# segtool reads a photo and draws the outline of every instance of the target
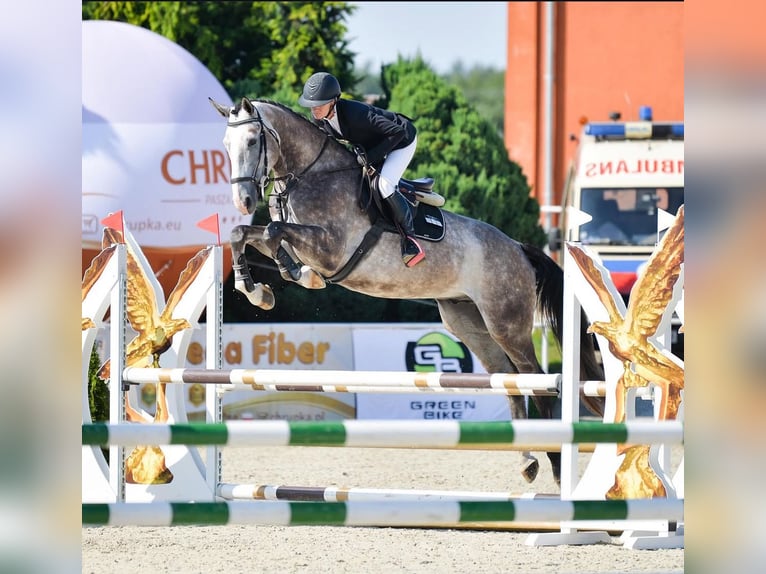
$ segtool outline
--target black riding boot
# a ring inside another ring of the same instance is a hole
[[[391,210],[393,217],[403,234],[401,242],[402,259],[407,267],[412,267],[421,261],[425,255],[421,247],[414,237],[414,228],[412,215],[407,200],[397,191],[384,199]]]

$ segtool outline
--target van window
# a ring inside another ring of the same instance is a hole
[[[585,244],[598,245],[654,245],[657,240],[657,207],[664,209],[674,215],[683,202],[683,188],[634,188],[626,189],[582,188],[581,193],[581,210],[591,215],[593,219],[580,227],[580,241]]]

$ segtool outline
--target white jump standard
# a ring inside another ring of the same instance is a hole
[[[206,369],[125,367],[125,245],[120,245],[87,296],[83,294],[83,317],[91,318],[98,328],[110,306],[110,316],[124,318],[110,325],[113,377],[110,383],[110,424],[91,422],[87,393],[87,366],[96,328],[83,328],[83,525],[125,525],[170,526],[186,524],[238,524],[445,527],[486,523],[507,525],[554,522],[561,532],[531,535],[527,545],[579,544],[612,541],[603,530],[621,530],[628,539],[624,546],[636,548],[683,547],[683,462],[673,480],[667,497],[604,500],[603,484],[616,478],[608,450],[620,445],[645,445],[661,449],[684,442],[684,420],[627,419],[624,423],[578,421],[578,393],[615,400],[610,382],[578,381],[577,349],[563,349],[563,374],[548,375],[310,371],[255,369],[222,370],[221,252],[216,246],[173,315],[186,318],[192,326],[207,306]],[[222,447],[317,446],[380,448],[512,449],[543,450],[557,445],[562,452],[562,495],[536,495],[516,497],[508,493],[459,491],[248,485],[222,483]],[[223,421],[221,396],[235,386],[267,391],[358,392],[426,392],[561,396],[562,420],[515,420],[508,422],[346,420],[323,422],[283,421]],[[167,386],[169,418],[167,423],[139,424],[125,422],[123,398],[125,389],[146,381]],[[166,484],[125,484],[125,447],[159,445],[175,480]],[[207,384],[213,392],[206,393],[206,423],[188,423],[183,408],[183,384]],[[582,281],[565,281],[565,339],[576,341]],[[171,349],[162,356],[165,365],[183,364],[190,338],[189,329],[175,335]],[[595,443],[597,449],[578,483],[575,466],[578,450]],[[633,395],[656,396],[654,387],[632,389]],[[661,474],[669,463],[660,455],[652,464]],[[140,249],[127,231],[127,244],[140,259]],[[100,449],[108,446],[112,464],[107,465]],[[599,315],[586,307],[588,317]]]

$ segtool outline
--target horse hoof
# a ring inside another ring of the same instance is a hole
[[[256,284],[252,290],[248,290],[244,280],[235,280],[235,289],[244,294],[250,303],[254,306],[261,308],[265,310],[269,310],[273,308],[275,304],[275,300],[273,292],[269,286],[261,284]]]
[[[322,289],[326,287],[326,283],[322,276],[312,269],[307,265],[301,266],[301,279],[299,284],[308,289]]]
[[[525,466],[522,470],[521,473],[525,480],[529,483],[533,482],[536,478],[538,474],[539,470],[539,462],[535,459],[531,459]]]
[[[274,308],[275,304],[275,298],[272,289],[267,285],[263,285],[262,296],[262,302],[260,306],[263,310],[270,310]]]

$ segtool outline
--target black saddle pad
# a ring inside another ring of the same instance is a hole
[[[413,221],[414,233],[417,238],[433,242],[439,242],[444,238],[446,229],[443,214],[441,208],[426,204],[420,203],[416,206],[411,208],[413,211]],[[398,233],[398,229],[394,222],[390,220],[387,214],[383,214],[380,212],[384,230],[389,232]]]
[[[419,238],[434,242],[441,241],[445,234],[445,227],[444,218],[441,208],[421,203],[420,202],[414,215],[414,223],[415,235]]]
[[[423,203],[419,203],[413,207],[413,224],[416,237],[422,239],[433,242],[441,241],[444,237],[446,231],[444,217],[441,208]],[[385,212],[381,209],[379,204],[371,198],[370,188],[366,185],[361,188],[360,204],[368,213],[372,221],[377,220],[377,224],[382,226],[384,231],[398,233],[398,229]],[[414,195],[408,200],[412,206],[410,199],[414,199]]]

